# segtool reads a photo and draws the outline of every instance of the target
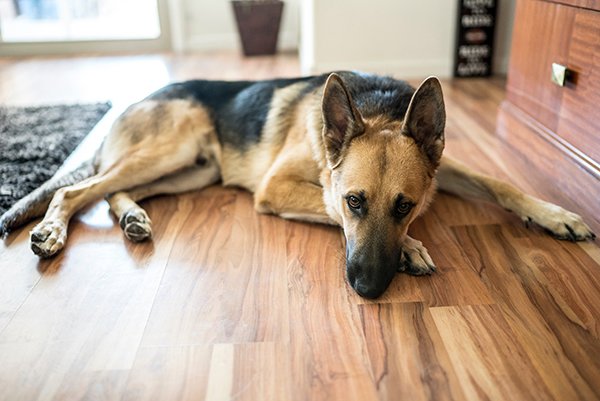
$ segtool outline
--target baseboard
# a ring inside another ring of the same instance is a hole
[[[184,48],[187,51],[229,50],[233,50],[240,49],[240,43],[238,35],[235,31],[230,33],[203,35],[197,35],[191,36],[185,39]],[[279,33],[278,44],[278,50],[294,50],[298,49],[298,36],[296,31],[284,31]]]

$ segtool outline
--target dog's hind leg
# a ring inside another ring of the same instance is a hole
[[[544,201],[524,193],[508,183],[472,171],[465,166],[447,157],[443,156],[437,177],[440,189],[457,195],[461,197],[479,199],[495,203],[510,211],[516,213],[526,224],[534,223],[542,227],[559,239],[575,241],[594,239],[595,235],[579,215],[568,211],[556,205]]]
[[[119,224],[128,239],[135,242],[146,240],[152,236],[151,220],[144,209],[135,202],[160,194],[174,194],[201,189],[217,182],[220,177],[220,171],[216,163],[206,164],[206,165],[190,167],[181,171],[161,178],[146,185],[139,186],[125,192],[117,192],[107,197],[111,210],[119,220]]]
[[[194,163],[195,156],[191,151],[190,154],[178,153],[166,147],[156,149],[148,147],[139,148],[127,157],[121,159],[108,169],[77,184],[59,189],[55,194],[42,221],[31,232],[31,247],[34,253],[42,257],[50,257],[63,248],[66,240],[68,223],[73,214],[90,202],[100,198],[108,193],[113,193],[151,182]]]

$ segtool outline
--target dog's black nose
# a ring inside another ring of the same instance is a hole
[[[349,283],[358,294],[365,298],[373,299],[378,297],[383,294],[391,282],[396,272],[395,266],[399,260],[399,252],[390,251],[390,252],[376,248],[375,250],[363,248],[359,249],[348,247],[347,250],[346,275]],[[395,263],[390,263],[390,261],[395,261]]]
[[[382,290],[376,287],[371,286],[366,284],[359,280],[356,280],[353,287],[358,294],[362,297],[370,299],[374,299],[380,296],[385,290],[385,288]]]

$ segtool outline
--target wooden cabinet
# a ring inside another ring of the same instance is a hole
[[[600,179],[600,0],[560,0],[556,1],[528,0],[519,0],[516,9],[512,48],[507,87],[507,99],[501,112],[512,114],[511,118],[517,118],[529,130],[531,135],[539,135],[557,150],[566,154],[596,179]],[[567,66],[573,73],[571,80],[563,88],[551,82],[551,68],[553,62]]]
[[[567,65],[577,73],[575,85],[564,88],[561,102],[560,117],[556,131],[559,137],[571,144],[596,162],[600,162],[600,12],[594,12],[587,10],[578,10],[575,16],[567,61]]]

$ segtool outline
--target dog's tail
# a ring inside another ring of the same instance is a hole
[[[97,165],[94,160],[96,158],[92,158],[70,172],[63,175],[55,175],[38,188],[17,202],[0,217],[0,237],[4,238],[13,230],[44,214],[55,192],[60,188],[77,183],[94,175],[97,171]]]

